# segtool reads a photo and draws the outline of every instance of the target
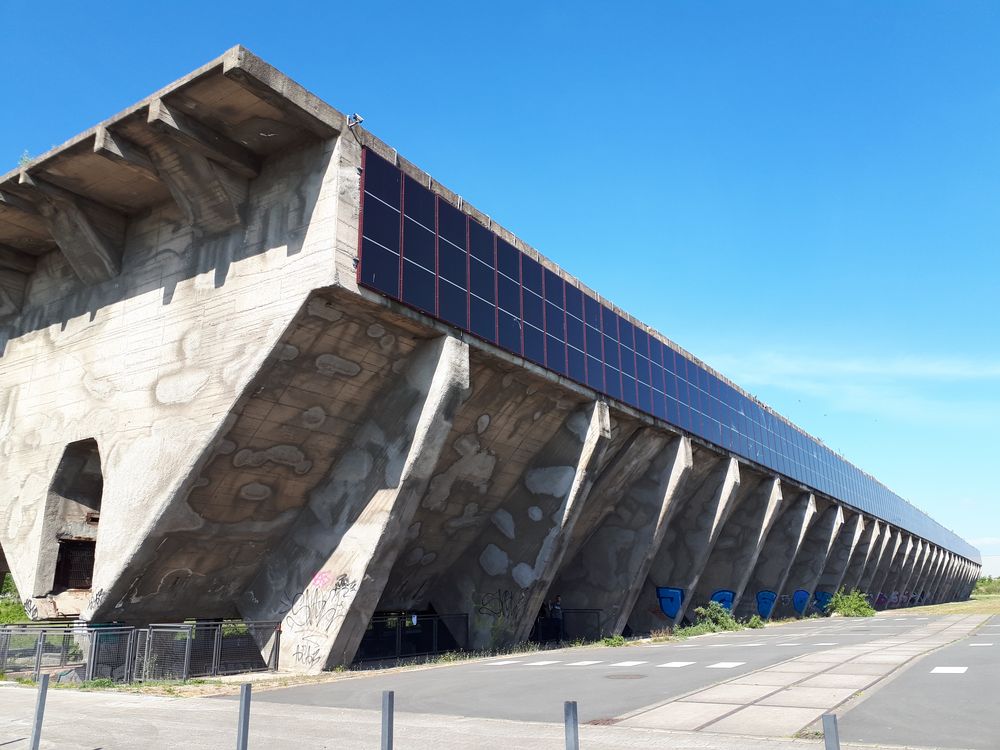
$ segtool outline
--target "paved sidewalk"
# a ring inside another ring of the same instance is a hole
[[[784,737],[791,736],[818,721],[823,714],[842,706],[861,691],[871,687],[905,665],[941,647],[965,637],[989,617],[984,615],[946,617],[929,622],[905,633],[852,646],[845,646],[807,654],[632,713],[621,722],[622,726],[705,731],[714,733]]]
[[[181,748],[188,750],[214,750],[235,746],[237,703],[215,699],[183,699],[96,692],[60,691],[50,692],[41,748],[45,749],[114,750]],[[258,703],[252,705],[250,748],[264,750],[304,750],[378,748],[381,715],[376,711]],[[416,714],[397,714],[395,725],[395,747],[399,750],[469,750],[563,750],[562,725]],[[820,740],[778,740],[618,726],[585,726],[581,726],[581,745],[588,750],[758,750],[822,748]],[[0,746],[5,750],[27,749],[36,690],[3,684],[0,688]],[[845,750],[872,747],[860,745],[844,745]]]

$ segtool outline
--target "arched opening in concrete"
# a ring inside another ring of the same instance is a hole
[[[46,504],[47,538],[55,540],[57,546],[51,591],[56,594],[68,590],[90,588],[93,576],[98,529],[104,482],[99,449],[95,439],[87,439],[67,445],[50,487]]]

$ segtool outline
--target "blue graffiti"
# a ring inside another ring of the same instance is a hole
[[[832,598],[833,595],[829,592],[823,591],[817,591],[814,595],[814,599],[813,606],[821,612],[825,613],[827,606]]]
[[[793,592],[792,601],[794,610],[800,614],[804,614],[810,600],[810,592],[800,589]]]
[[[684,590],[672,587],[657,587],[656,591],[661,610],[666,616],[672,619],[676,618],[680,610],[684,597]]]
[[[777,600],[777,594],[769,590],[763,590],[756,593],[757,611],[760,616],[766,619],[770,617]]]
[[[730,590],[726,590],[717,590],[711,595],[710,600],[717,602],[723,606],[726,609],[731,611],[733,607],[735,596],[735,592]]]

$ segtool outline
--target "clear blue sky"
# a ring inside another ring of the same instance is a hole
[[[1000,574],[1000,152],[1000,5],[994,2],[653,2],[635,5],[579,2],[427,3],[173,2],[166,6],[111,2],[100,5],[6,1],[0,5],[4,42],[3,103],[0,137],[2,168],[13,167],[23,150],[38,155],[240,42],[344,112],[360,112],[373,132],[591,286],[713,365],[981,548],[989,572]]]

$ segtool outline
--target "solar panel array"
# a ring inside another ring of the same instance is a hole
[[[798,428],[738,390],[645,329],[633,323],[535,259],[522,252],[452,204],[366,148],[363,158],[362,237],[357,282],[536,364],[665,421],[703,439],[964,556],[979,560],[973,547]]]

